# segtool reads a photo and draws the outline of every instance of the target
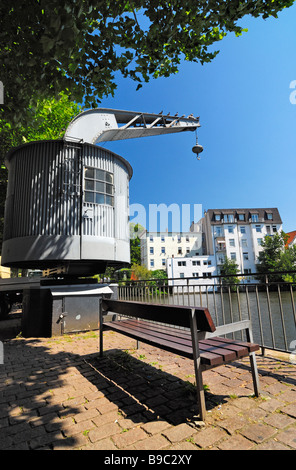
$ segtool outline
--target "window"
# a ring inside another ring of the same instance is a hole
[[[271,233],[271,229],[270,226],[266,226],[266,230],[267,234],[270,234]]]
[[[219,226],[218,225],[215,229],[215,236],[221,236],[222,234],[222,228]]]
[[[165,259],[162,259],[162,266],[165,266],[166,262],[165,263]]]
[[[243,258],[244,260],[248,260],[249,259],[248,254],[249,253],[245,252],[243,254]]]
[[[220,221],[221,219],[221,218],[220,214],[215,214],[215,221]]]
[[[257,225],[255,226],[256,232],[261,233],[261,225]]]
[[[153,235],[150,235],[150,242],[153,242]]]
[[[244,270],[244,274],[251,274],[251,269],[249,268],[245,268]]]
[[[231,252],[230,255],[231,260],[236,260],[236,253],[235,252]]]
[[[165,254],[165,247],[161,247],[161,253],[164,254]]]
[[[267,213],[267,220],[273,220],[273,214],[271,213]]]
[[[104,170],[97,169],[89,167],[84,168],[84,201],[90,203],[101,204],[114,205],[114,195],[113,174]]]
[[[238,220],[241,221],[245,221],[245,215],[243,214],[238,214]]]
[[[184,273],[180,273],[180,278],[184,278]]]
[[[246,232],[246,227],[245,226],[241,226],[240,228],[240,232],[243,234],[247,233]]]
[[[233,230],[233,226],[228,226],[228,231],[229,233],[233,233],[234,231]]]
[[[257,244],[260,246],[262,243],[262,238],[257,238]]]
[[[192,277],[198,278],[199,277],[199,273],[195,272],[196,273],[192,273]]]
[[[241,246],[243,247],[247,247],[247,239],[242,239],[241,242]]]
[[[231,214],[229,214],[228,217],[228,222],[233,223],[234,221],[234,216]]]
[[[274,233],[278,232],[277,231],[277,228],[274,224],[272,227],[273,234]]]
[[[200,261],[192,261],[192,265],[195,266],[200,266]]]
[[[154,248],[152,247],[150,247],[150,254],[154,254]]]
[[[162,234],[161,238],[161,242],[164,242],[165,240],[165,238]]]
[[[154,259],[151,259],[150,262],[150,267],[154,267]]]
[[[252,214],[251,217],[252,222],[258,222],[258,214]]]
[[[186,261],[178,261],[178,266],[186,266]]]
[[[233,247],[235,246],[235,239],[229,239],[229,245]]]
[[[186,238],[186,242],[189,242],[189,236],[187,234]]]
[[[178,248],[178,254],[182,254],[182,248]]]
[[[190,252],[190,248],[187,247],[186,250],[186,254],[189,254]]]

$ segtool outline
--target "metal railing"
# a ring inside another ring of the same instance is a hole
[[[211,314],[217,326],[232,322],[248,319],[252,320],[254,340],[260,345],[263,353],[265,348],[290,353],[296,347],[296,281],[284,282],[280,278],[275,280],[275,274],[269,275],[264,274],[260,275],[253,273],[246,275],[240,275],[225,277],[219,276],[203,279],[191,278],[179,279],[155,279],[136,281],[120,281],[118,288],[118,299],[174,305],[189,305],[195,307],[207,307]],[[236,277],[241,281],[238,285],[235,281]]]

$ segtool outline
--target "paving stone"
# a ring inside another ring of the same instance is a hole
[[[224,438],[228,436],[228,435],[225,431],[218,427],[210,427],[196,433],[193,437],[194,442],[199,446],[202,448],[207,448],[212,446],[220,441]]]
[[[143,429],[139,428],[135,428],[124,432],[119,433],[121,434],[117,434],[111,437],[117,447],[120,449],[123,449],[129,446],[134,444],[135,442],[140,441],[147,438],[147,435]]]
[[[181,441],[191,436],[197,432],[190,426],[184,423],[182,424],[181,424],[163,431],[162,433],[170,442],[174,443],[178,441]]]
[[[204,382],[211,388],[207,394],[207,420],[202,428],[192,427],[187,422],[195,423],[197,413],[197,402],[191,400],[185,384],[194,381],[194,371],[192,361],[144,345],[133,355],[119,352],[123,348],[132,351],[135,341],[106,331],[105,341],[106,353],[104,358],[99,358],[97,339],[89,339],[85,333],[50,339],[13,339],[5,344],[6,352],[6,364],[1,368],[0,387],[0,448],[4,450],[59,449],[127,450],[154,449],[189,451],[205,449],[218,450],[228,449],[296,450],[296,365],[287,366],[274,358],[258,356],[261,390],[269,400],[249,398],[253,393],[251,376],[248,361],[241,361],[246,367],[239,367],[240,362],[207,371],[203,374]],[[130,370],[124,371],[126,356]],[[138,359],[144,355],[147,359]]]
[[[252,424],[241,430],[241,434],[250,440],[255,442],[257,443],[261,443],[265,440],[275,435],[276,431],[273,427],[260,423],[258,424]]]
[[[240,435],[234,435],[217,445],[220,450],[249,450],[253,448],[254,448],[254,443],[253,443],[247,439]]]
[[[88,434],[88,437],[92,443],[93,443],[101,439],[112,436],[120,432],[120,427],[115,423],[108,423],[106,424],[101,426],[97,428],[92,429]]]
[[[277,441],[279,441],[282,443],[292,447],[294,449],[296,449],[296,429],[295,427],[291,427],[279,433],[276,435]]]

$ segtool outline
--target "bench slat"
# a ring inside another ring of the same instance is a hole
[[[193,358],[192,343],[190,333],[185,332],[181,332],[174,328],[164,327],[158,328],[158,325],[153,325],[146,321],[140,320],[119,320],[121,321],[105,322],[103,326],[133,338],[155,346],[159,346],[171,352],[176,352],[190,358]],[[211,340],[203,340],[199,342],[200,354],[202,364],[209,366],[217,365],[237,359],[244,356],[248,355],[248,349],[239,347],[237,344],[234,345],[227,342]]]

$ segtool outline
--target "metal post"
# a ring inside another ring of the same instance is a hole
[[[198,402],[200,415],[201,420],[204,421],[206,417],[205,395],[204,394],[202,374],[201,367],[201,360],[199,352],[198,335],[197,326],[196,322],[195,309],[192,309],[190,317],[190,325],[192,341],[193,355],[194,364],[196,381],[197,395]]]

